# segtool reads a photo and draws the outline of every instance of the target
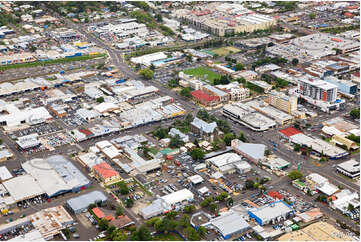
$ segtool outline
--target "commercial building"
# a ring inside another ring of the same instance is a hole
[[[353,241],[353,239],[334,227],[328,223],[324,222],[316,222],[300,230],[290,232],[285,234],[278,238],[278,241]]]
[[[297,112],[297,97],[293,96],[288,96],[283,93],[272,90],[268,95],[265,101],[271,105],[289,114],[293,114],[296,110]]]
[[[66,205],[74,214],[78,214],[87,211],[89,205],[94,203],[107,201],[107,197],[100,191],[93,191],[86,194],[81,195],[77,197],[67,200]]]
[[[293,121],[293,117],[290,115],[271,106],[264,102],[264,101],[253,100],[245,103],[243,104],[263,114],[264,115],[269,117],[276,121],[279,125],[283,125],[289,123]]]
[[[303,134],[304,133],[299,133],[293,135],[289,137],[289,141],[294,144],[298,144],[304,147],[308,147],[312,148],[313,151],[320,155],[322,154],[327,156],[331,159],[338,159],[344,157],[348,155],[348,152],[340,148],[320,139],[316,138],[312,138]]]
[[[96,177],[102,181],[105,185],[110,185],[118,182],[122,180],[118,172],[111,167],[108,163],[104,162],[93,166],[93,168],[92,168],[94,172]]]
[[[344,38],[330,34],[324,33],[316,33],[292,39],[288,43],[278,44],[269,47],[265,50],[270,54],[288,59],[290,61],[295,58],[299,60],[300,63],[307,62],[319,59],[323,57],[334,55],[336,54],[336,50],[342,54],[352,52],[360,49],[359,43],[357,41]]]
[[[336,85],[339,92],[347,94],[356,95],[358,90],[357,84],[356,84],[351,81],[345,80],[341,80],[335,77],[332,76],[324,78],[324,81]]]
[[[38,147],[42,145],[39,139],[38,140],[39,136],[37,133],[34,133],[32,134],[20,137],[18,139],[16,142],[20,149],[25,150],[32,148]]]
[[[7,168],[6,166],[1,166],[0,169],[0,179],[1,183],[3,181],[5,181],[13,177],[10,172]]]
[[[236,172],[237,171],[240,173],[244,173],[251,169],[250,165],[246,162],[247,161],[242,160],[242,157],[235,153],[226,153],[208,159],[206,160],[206,164],[210,167],[216,172],[219,172],[223,174],[231,174]],[[241,170],[239,172],[238,166]]]
[[[219,102],[225,103],[229,101],[229,95],[228,93],[221,90],[215,87],[208,84],[204,85],[203,84],[202,90],[207,93],[211,95],[211,96],[215,96],[218,97]]]
[[[205,228],[212,229],[216,230],[225,240],[229,239],[232,235],[245,233],[246,232],[251,228],[250,226],[243,217],[242,214],[236,211],[231,210],[220,215],[219,217],[213,218],[208,222],[204,224],[201,225],[205,227]]]
[[[10,196],[10,204],[16,203],[24,200],[33,198],[43,194],[46,192],[40,186],[35,178],[28,174],[25,175],[19,176],[18,176],[6,181],[2,183],[8,192]],[[23,185],[26,184],[26,186]]]
[[[257,164],[257,163],[262,161],[265,160],[265,151],[267,150],[267,146],[263,144],[259,144],[247,143],[241,141],[237,139],[235,139],[231,141],[231,146],[235,152],[253,162]]]
[[[196,174],[196,175],[191,176],[186,179],[189,181],[194,185],[196,185],[202,183],[204,180],[200,175]]]
[[[266,225],[272,223],[276,223],[287,219],[291,216],[295,214],[294,211],[289,205],[282,201],[277,201],[270,204],[265,205],[259,208],[249,210],[248,213],[250,218],[255,220],[260,226]]]
[[[213,34],[220,36],[235,34],[242,32],[250,32],[268,28],[276,24],[276,19],[271,17],[255,13],[245,8],[241,4],[235,3],[208,3],[210,4],[199,5],[192,10],[186,9],[178,9],[172,12],[172,16],[182,21],[184,21],[196,27]]]
[[[359,149],[359,147],[356,142],[353,141],[345,137],[343,136],[345,135],[334,135],[331,140],[330,142],[331,144],[339,146],[344,148],[348,150],[355,150]]]
[[[35,213],[28,216],[30,221],[33,225],[35,229],[39,231],[42,236],[45,240],[51,240],[57,235],[65,228],[69,226],[75,222],[69,213],[65,210],[63,206],[56,206],[58,207],[47,208]]]
[[[337,86],[335,85],[322,80],[321,79],[309,78],[305,77],[307,78],[301,78],[299,79],[298,90],[301,96],[304,97],[309,97],[313,100],[323,100],[321,101],[332,103],[336,101],[337,93]]]
[[[7,104],[9,105],[1,106],[0,111],[5,111],[8,113],[0,115],[0,125],[10,127],[14,127],[23,124],[27,124],[31,125],[34,124],[38,124],[46,121],[52,119],[52,117],[46,109],[45,107],[31,108],[23,110],[19,110],[16,106],[12,104]]]
[[[337,209],[338,210],[344,214],[350,212],[348,208],[349,208],[349,205],[353,206],[353,208],[357,208],[356,209],[360,207],[360,203],[359,196],[357,192],[353,192],[347,189],[344,189],[333,195],[333,200],[330,204],[331,208]]]
[[[341,163],[336,166],[336,168],[338,172],[351,178],[355,178],[360,176],[360,162],[359,162],[354,159],[352,159]]]
[[[35,179],[37,184],[39,185],[48,197],[53,197],[68,192],[78,192],[88,187],[92,182],[84,176],[69,160],[62,156],[58,155],[54,155],[49,157],[45,159],[38,158],[30,160],[22,164],[23,169]]]
[[[269,118],[256,112],[254,109],[249,108],[245,105],[241,103],[236,103],[232,104],[227,104],[223,106],[222,112],[224,116],[237,122],[238,122],[254,131],[263,131],[267,130],[276,126],[276,122]]]

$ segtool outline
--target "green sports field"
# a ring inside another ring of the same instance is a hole
[[[205,78],[206,79],[213,83],[214,78],[215,79],[219,79],[221,76],[221,75],[205,67],[196,67],[198,68],[188,69],[183,72],[188,75],[192,75],[200,78],[203,79]]]

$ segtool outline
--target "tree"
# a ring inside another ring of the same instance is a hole
[[[130,239],[130,240],[135,241],[148,241],[152,240],[152,237],[148,228],[143,224],[135,231],[131,234]]]
[[[200,160],[204,157],[205,153],[202,149],[198,148],[194,148],[191,152],[191,156],[193,160]]]
[[[238,71],[243,70],[244,69],[244,65],[240,63],[237,63],[235,66],[235,70]]]
[[[164,128],[161,128],[161,126],[159,126],[153,131],[153,135],[157,137],[158,139],[162,139],[168,137],[168,129]]]
[[[190,226],[188,226],[186,230],[186,235],[188,239],[188,240],[193,241],[199,241],[201,238],[200,234],[192,227]]]
[[[269,149],[267,149],[266,151],[265,149],[265,154],[263,155],[268,156],[271,154],[271,153]]]
[[[185,97],[190,98],[192,96],[191,93],[191,88],[187,87],[183,88],[182,88],[180,92],[180,95]]]
[[[211,203],[209,206],[211,211],[214,212],[216,212],[218,208],[218,205],[214,203]]]
[[[138,73],[141,75],[146,79],[148,80],[153,78],[154,74],[154,73],[151,69],[147,68],[142,70]]]
[[[241,78],[237,78],[236,81],[241,84],[245,84],[246,83],[246,79],[243,77],[239,77]]]
[[[223,138],[223,140],[227,146],[230,146],[231,145],[231,141],[237,138],[235,134],[233,133],[226,133]]]
[[[292,62],[293,67],[294,66],[298,65],[299,61],[297,58],[293,58],[295,59],[292,59],[291,64]]]
[[[252,189],[254,186],[254,181],[250,179],[248,179],[247,181],[246,179],[245,185],[246,189]]]
[[[129,194],[129,190],[127,185],[122,181],[121,180],[118,184],[119,190],[122,195],[124,195]]]
[[[156,68],[153,64],[153,62],[150,66],[150,70],[154,71]]]
[[[354,119],[360,119],[360,108],[356,108],[358,109],[355,109],[350,112],[350,116]]]
[[[34,45],[30,45],[29,48],[29,49],[31,52],[35,52],[37,49]]]
[[[162,15],[160,14],[156,14],[155,17],[156,21],[159,22],[163,22]]]
[[[316,14],[312,12],[312,13],[309,14],[310,19],[315,19],[316,15]]]
[[[169,147],[173,148],[177,148],[181,147],[184,143],[178,134],[176,135],[175,136],[171,138],[170,142]]]
[[[208,197],[204,199],[200,204],[201,207],[208,207],[209,206],[212,201],[213,203],[213,198],[212,197]]]
[[[136,70],[140,70],[141,68],[141,64],[139,63],[137,63],[135,67]]]
[[[238,139],[242,141],[242,142],[246,142],[247,140],[243,132],[241,131],[240,130],[240,135]]]
[[[121,206],[117,206],[116,209],[116,216],[120,216],[124,214],[123,208]]]
[[[179,214],[175,211],[171,211],[167,213],[166,216],[166,217],[170,219],[173,219]]]
[[[96,100],[96,102],[100,103],[104,102],[104,98],[102,95],[100,98],[99,96]]]
[[[199,234],[203,237],[206,233],[207,229],[205,227],[201,226],[199,226],[198,229]]]
[[[294,171],[289,172],[288,176],[293,180],[299,179],[303,177],[303,175],[300,171],[296,170],[292,170]]]
[[[191,213],[195,210],[195,206],[193,205],[188,205],[184,207],[183,211],[186,213]]]
[[[223,192],[221,193],[214,198],[218,201],[223,201],[229,196],[227,192]]]
[[[347,209],[348,211],[352,212],[354,209],[354,205],[350,203],[349,202]]]
[[[109,223],[106,219],[101,219],[98,224],[100,229],[101,230],[103,231],[108,229]]]
[[[293,148],[294,151],[299,152],[301,148],[301,145],[297,144],[295,144]]]
[[[134,203],[135,202],[131,199],[127,199],[126,202],[126,207],[129,208],[133,207]]]

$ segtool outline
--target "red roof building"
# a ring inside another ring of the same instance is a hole
[[[109,184],[117,182],[121,180],[119,173],[112,168],[108,163],[104,162],[93,166],[93,170],[94,170],[96,176],[101,179],[101,180],[107,184]]]
[[[272,191],[270,191],[266,194],[274,199],[282,200],[283,199],[283,195],[279,194],[278,192],[274,191],[270,190]]]
[[[351,13],[349,12],[348,12],[347,11],[344,15],[351,18],[355,16]]]
[[[210,95],[205,92],[204,92],[200,90],[196,90],[191,93],[193,97],[194,98],[199,102],[204,105],[209,106],[217,105],[219,102],[219,97],[217,96]]]
[[[125,215],[121,215],[123,216],[119,216],[115,219],[109,222],[111,223],[108,224],[115,226],[117,228],[123,228],[131,225],[135,223],[127,216]]]
[[[105,216],[104,219],[108,221],[113,221],[114,220],[114,216],[110,214],[110,215]]]
[[[288,127],[290,128],[287,128],[280,130],[280,133],[285,136],[289,138],[290,137],[296,134],[302,133],[302,132],[292,127]]]
[[[97,217],[100,219],[104,218],[105,216],[103,212],[97,207],[95,208],[93,208],[92,211],[95,215]]]

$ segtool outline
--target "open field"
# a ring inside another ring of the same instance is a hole
[[[189,69],[184,71],[184,73],[188,75],[192,75],[200,78],[204,78],[206,74],[208,76],[205,78],[211,82],[213,82],[214,79],[218,79],[222,76],[221,75],[213,71],[208,69],[209,68],[201,67],[196,67],[198,68]]]
[[[220,56],[224,56],[229,54],[232,53],[237,53],[241,51],[237,48],[230,46],[228,47],[224,47],[211,50],[213,51],[211,52],[215,53]]]

